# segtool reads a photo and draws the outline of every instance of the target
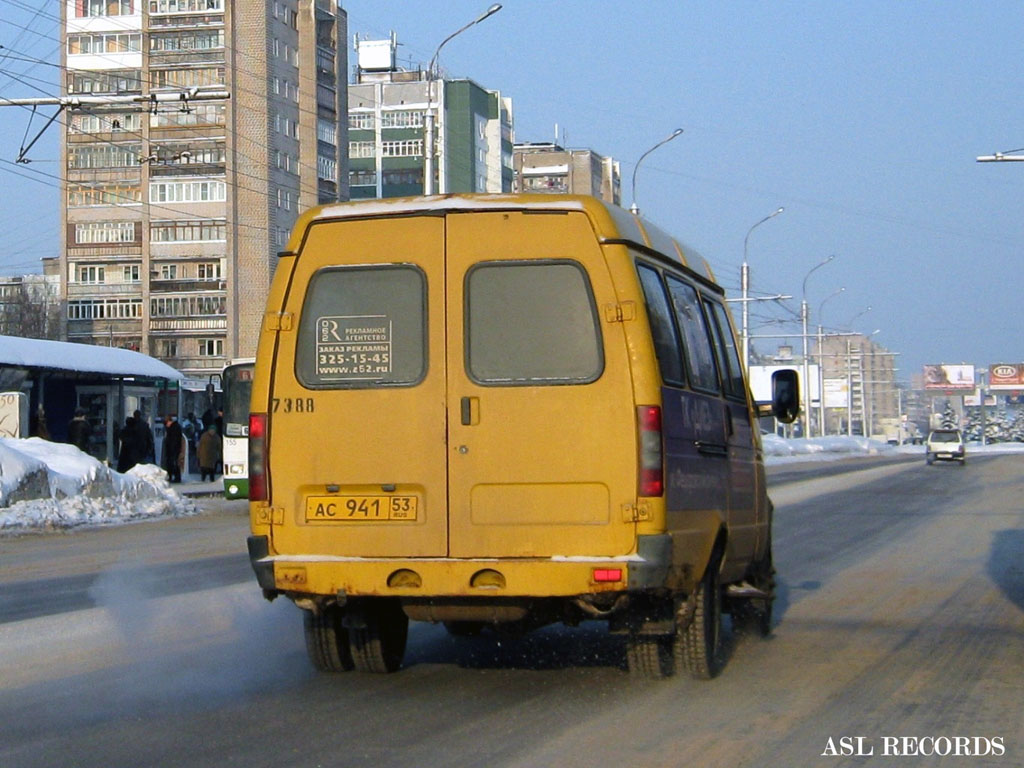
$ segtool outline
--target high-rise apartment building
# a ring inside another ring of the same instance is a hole
[[[67,0],[63,5],[65,94],[114,97],[107,103],[68,110],[62,156],[65,169],[61,267],[62,298],[67,300],[67,339],[139,350],[163,360],[189,376],[206,377],[232,358],[254,354],[264,303],[275,261],[299,212],[317,203],[347,199],[346,16],[334,0]]]
[[[617,205],[621,205],[621,183],[619,162],[588,149],[567,149],[555,143],[519,143],[514,146],[513,158],[514,180],[513,191],[517,193],[572,194],[590,195]]]
[[[435,190],[439,193],[510,192],[512,188],[512,152],[513,132],[511,100],[468,79],[429,79],[426,70],[403,70],[396,65],[396,41],[393,35],[390,40],[357,40],[356,82],[348,88],[350,181],[351,199],[382,198],[422,194],[424,190],[425,143],[424,116],[429,110],[435,117]]]

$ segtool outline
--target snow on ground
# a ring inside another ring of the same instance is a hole
[[[165,471],[154,465],[140,465],[121,475],[73,446],[34,438],[24,439],[0,438],[0,536],[34,531],[114,524],[165,516],[185,516],[199,513],[195,503],[177,492],[167,481]],[[770,465],[814,461],[833,461],[853,456],[919,454],[923,457],[923,445],[894,446],[861,437],[834,436],[805,439],[784,439],[771,434],[762,436],[766,463]],[[977,443],[967,443],[968,456],[980,453],[1024,453],[1024,443],[1001,443],[983,446]]]
[[[924,445],[909,445],[897,446],[864,437],[831,436],[803,439],[799,438],[787,439],[769,434],[762,436],[766,465],[812,461],[831,461],[858,455],[920,455],[924,457]],[[1024,453],[1024,443],[992,443],[984,446],[977,442],[967,442],[966,447],[967,455],[1005,453]]]
[[[138,465],[122,475],[71,445],[51,442],[37,438],[20,439],[0,437],[0,535],[33,531],[119,523],[163,516],[181,516],[195,514],[199,511],[192,501],[180,495],[168,484],[165,471],[154,465]]]

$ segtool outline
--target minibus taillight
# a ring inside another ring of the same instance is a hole
[[[664,494],[664,480],[662,442],[662,421],[661,408],[657,406],[638,406],[637,411],[638,416],[639,462],[638,495],[642,497],[658,497]]]
[[[268,501],[268,493],[266,477],[267,459],[267,445],[266,441],[267,425],[267,413],[250,413],[249,420],[248,452],[249,462],[249,499],[255,501]]]

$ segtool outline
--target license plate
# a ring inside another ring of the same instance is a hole
[[[306,498],[305,522],[416,521],[419,499],[415,496],[377,495],[347,495],[345,496],[316,496]]]

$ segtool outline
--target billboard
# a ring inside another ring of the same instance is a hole
[[[988,388],[991,390],[1024,390],[1024,364],[996,364],[989,367],[989,379]]]
[[[924,365],[924,386],[926,390],[973,390],[975,386],[975,371],[973,365],[965,364],[959,364],[953,365],[942,364],[938,365]]]
[[[850,408],[849,385],[847,378],[833,379],[824,379],[824,407],[829,408]]]

